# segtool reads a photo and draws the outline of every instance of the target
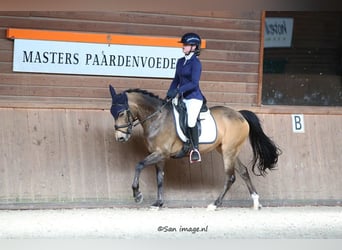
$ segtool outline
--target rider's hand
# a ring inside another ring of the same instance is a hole
[[[178,93],[178,89],[177,88],[175,89],[169,90],[167,93],[167,97],[165,98],[169,99],[172,99],[176,97]]]

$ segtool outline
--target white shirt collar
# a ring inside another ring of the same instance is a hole
[[[185,55],[185,60],[189,60],[194,54],[194,52],[191,52],[187,55]]]

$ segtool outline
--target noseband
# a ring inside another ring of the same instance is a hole
[[[125,111],[126,111],[127,115],[127,123],[122,125],[114,125],[115,130],[120,131],[122,133],[130,135],[132,132],[133,127],[136,126],[134,123],[135,120],[132,114],[132,113],[128,107]],[[126,131],[122,130],[120,130],[124,128],[128,128],[127,129]],[[123,105],[121,106],[125,106],[127,105]]]

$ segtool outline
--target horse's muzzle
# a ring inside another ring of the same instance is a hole
[[[123,137],[119,137],[115,139],[119,142],[123,142],[128,141]]]
[[[128,141],[130,136],[128,134],[124,134],[119,132],[117,132],[116,131],[115,136],[116,141],[120,142],[124,142]]]

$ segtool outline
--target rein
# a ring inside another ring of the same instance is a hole
[[[162,108],[163,108],[173,99],[168,99],[163,105],[158,108],[159,109],[155,111],[155,112],[148,116],[144,119],[142,121],[138,121],[135,125],[133,125],[134,127],[140,124],[142,124],[146,121],[152,118],[159,113],[161,113]]]

